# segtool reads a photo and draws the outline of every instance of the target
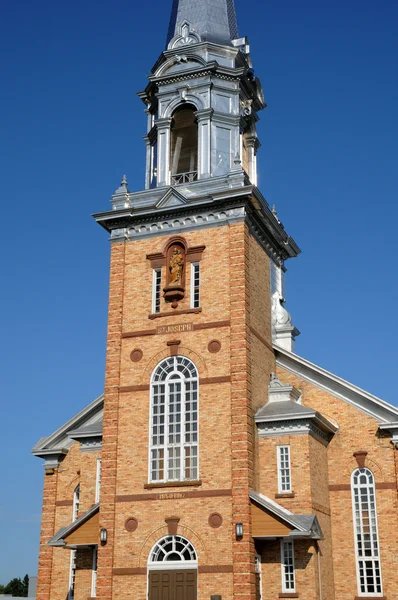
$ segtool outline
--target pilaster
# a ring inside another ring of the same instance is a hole
[[[255,557],[254,544],[251,532],[251,519],[249,491],[253,481],[253,438],[251,400],[250,335],[249,322],[250,299],[249,294],[249,235],[247,227],[242,223],[231,226],[230,234],[231,336],[231,409],[232,423],[231,440],[232,468],[233,564],[234,598],[241,600],[255,599]],[[237,522],[243,523],[243,538],[237,539],[235,533],[235,526]]]
[[[56,500],[58,477],[58,469],[50,469],[45,471],[44,481],[40,543],[38,574],[38,584],[36,596],[36,600],[51,600],[52,562],[53,564],[53,547],[45,545],[55,532]]]
[[[107,529],[107,541],[105,545],[99,546],[98,555],[98,565],[97,598],[104,600],[112,600],[113,595],[112,584],[112,572],[114,555],[115,507],[117,463],[118,418],[119,406],[120,362],[124,288],[125,249],[125,242],[120,242],[111,246],[110,284],[107,343],[107,356],[105,376],[102,462],[100,527]]]
[[[170,132],[172,119],[168,118],[156,120],[156,124],[158,133],[158,158],[157,162],[158,168],[158,176],[157,185],[160,186],[170,185]]]

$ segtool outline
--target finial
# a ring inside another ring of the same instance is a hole
[[[116,190],[114,195],[124,195],[128,193],[129,193],[128,184],[126,175],[123,175],[122,180],[119,187]]]

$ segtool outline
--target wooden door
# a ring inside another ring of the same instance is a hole
[[[158,570],[149,572],[149,589],[148,600],[196,600],[197,596],[197,570]]]

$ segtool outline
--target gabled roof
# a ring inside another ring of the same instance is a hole
[[[398,420],[398,408],[369,393],[362,389],[331,373],[311,362],[276,345],[274,345],[276,360],[278,366],[323,390],[337,398],[340,399],[370,416],[374,418],[381,424],[395,424]]]
[[[280,505],[261,493],[250,490],[249,495],[250,499],[262,507],[267,511],[293,528],[287,537],[305,537],[315,539],[321,539],[323,536],[317,517],[313,514],[295,514]]]
[[[67,454],[69,448],[73,443],[73,439],[70,434],[81,434],[82,428],[88,427],[92,427],[91,431],[102,431],[103,399],[103,395],[101,395],[49,436],[41,438],[32,449],[32,453],[36,456],[46,459],[46,466],[55,466],[61,455]],[[96,434],[92,433],[93,437]]]
[[[66,545],[64,539],[78,529],[91,518],[99,511],[99,503],[96,503],[87,511],[73,522],[67,526],[60,529],[47,543],[47,545],[52,546],[59,546],[63,547]]]

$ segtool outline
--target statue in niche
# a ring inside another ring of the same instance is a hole
[[[167,251],[167,256],[166,263],[167,267],[166,286],[164,289],[164,298],[166,302],[171,302],[173,308],[177,308],[179,302],[184,298],[185,292],[185,264],[186,260],[185,253],[185,247],[179,243],[175,243],[170,245]]]
[[[169,286],[181,286],[182,282],[182,277],[184,265],[184,259],[183,255],[181,251],[178,247],[174,247],[170,260],[169,265],[170,278],[169,281]]]

